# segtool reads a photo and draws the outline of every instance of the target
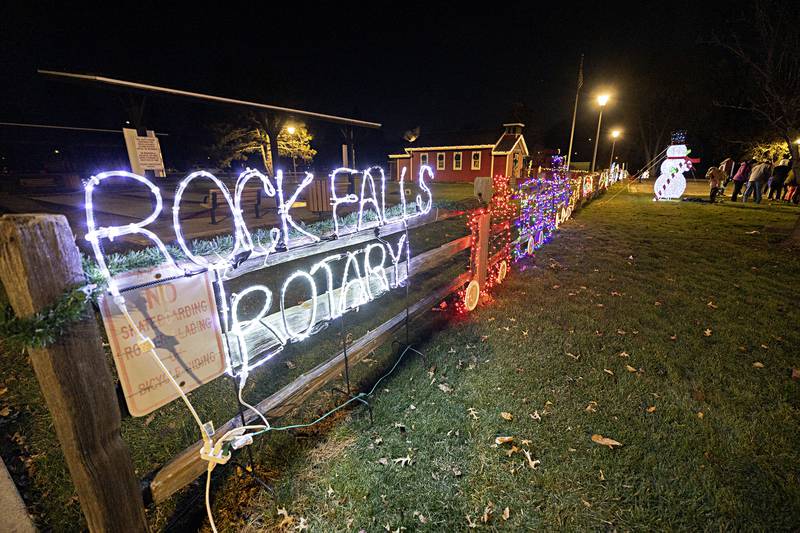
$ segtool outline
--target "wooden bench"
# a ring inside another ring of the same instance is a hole
[[[254,204],[254,211],[256,218],[261,218],[262,190],[260,187],[248,187],[241,191],[241,205],[243,210],[250,203]],[[217,210],[219,206],[219,198],[220,192],[215,189],[210,189],[207,194],[203,199],[203,206],[210,208],[211,225],[217,224]]]
[[[333,209],[331,200],[330,181],[324,177],[314,178],[314,180],[306,189],[306,196],[307,206],[310,211],[321,217],[323,213],[330,213]],[[353,194],[360,195],[361,189],[361,174],[346,176],[341,176],[337,178],[336,187],[336,192],[337,196],[342,197],[348,194]],[[376,190],[379,191],[380,183],[376,181]]]
[[[307,202],[309,210],[321,217],[322,213],[332,212],[332,206],[330,196],[330,191],[328,185],[328,180],[324,179],[316,179],[309,185],[308,189]]]

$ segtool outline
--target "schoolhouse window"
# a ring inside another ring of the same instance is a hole
[[[471,155],[471,170],[480,170],[481,166],[481,152],[479,151],[473,151]]]
[[[460,152],[455,152],[453,156],[453,169],[456,170],[461,170],[462,168],[462,153]]]
[[[428,165],[428,154],[426,153],[421,153],[420,156],[420,165]]]
[[[441,152],[440,152],[438,153],[437,154],[437,165],[436,163],[437,170],[444,170],[445,168],[445,153]]]

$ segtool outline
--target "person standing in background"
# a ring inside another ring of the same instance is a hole
[[[734,172],[736,164],[732,158],[726,158],[720,163],[719,168],[725,175],[725,179],[721,186],[723,192],[734,176]]]
[[[709,181],[710,193],[710,203],[715,203],[717,195],[722,191],[722,185],[724,182],[726,177],[724,172],[719,167],[710,167],[706,173],[706,177]]]
[[[791,159],[781,159],[773,170],[768,197],[769,200],[781,200],[785,182],[790,170],[791,163]]]
[[[786,190],[783,194],[782,199],[788,202],[793,202],[797,203],[798,194],[797,193],[798,184],[797,181],[797,177],[793,169],[790,169],[789,173],[784,183]]]
[[[762,188],[769,177],[771,173],[771,163],[767,162],[761,162],[752,167],[743,198],[743,203],[746,203],[749,196],[753,194],[755,203],[760,203],[762,196]]]
[[[731,201],[735,202],[740,194],[745,183],[748,179],[751,171],[752,166],[756,161],[752,159],[748,161],[746,160],[741,162],[737,170],[732,179],[734,183],[734,190],[732,194]]]

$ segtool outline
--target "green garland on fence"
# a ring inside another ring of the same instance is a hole
[[[75,288],[62,294],[56,302],[32,316],[27,318],[18,318],[8,304],[0,317],[0,345],[4,350],[16,352],[31,348],[43,348],[54,343],[74,324],[86,316],[85,312],[87,303],[95,300],[100,291],[99,286],[91,286]]]

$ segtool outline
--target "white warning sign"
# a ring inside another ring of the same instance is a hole
[[[120,287],[141,287],[123,291],[127,307],[136,327],[155,344],[157,354],[184,392],[188,392],[214,379],[224,373],[226,366],[221,330],[210,276],[208,272],[161,282],[156,281],[167,277],[157,269],[114,278]],[[150,353],[141,350],[136,332],[109,296],[101,300],[101,311],[121,384],[129,410],[133,416],[143,416],[176,399],[179,395]]]

